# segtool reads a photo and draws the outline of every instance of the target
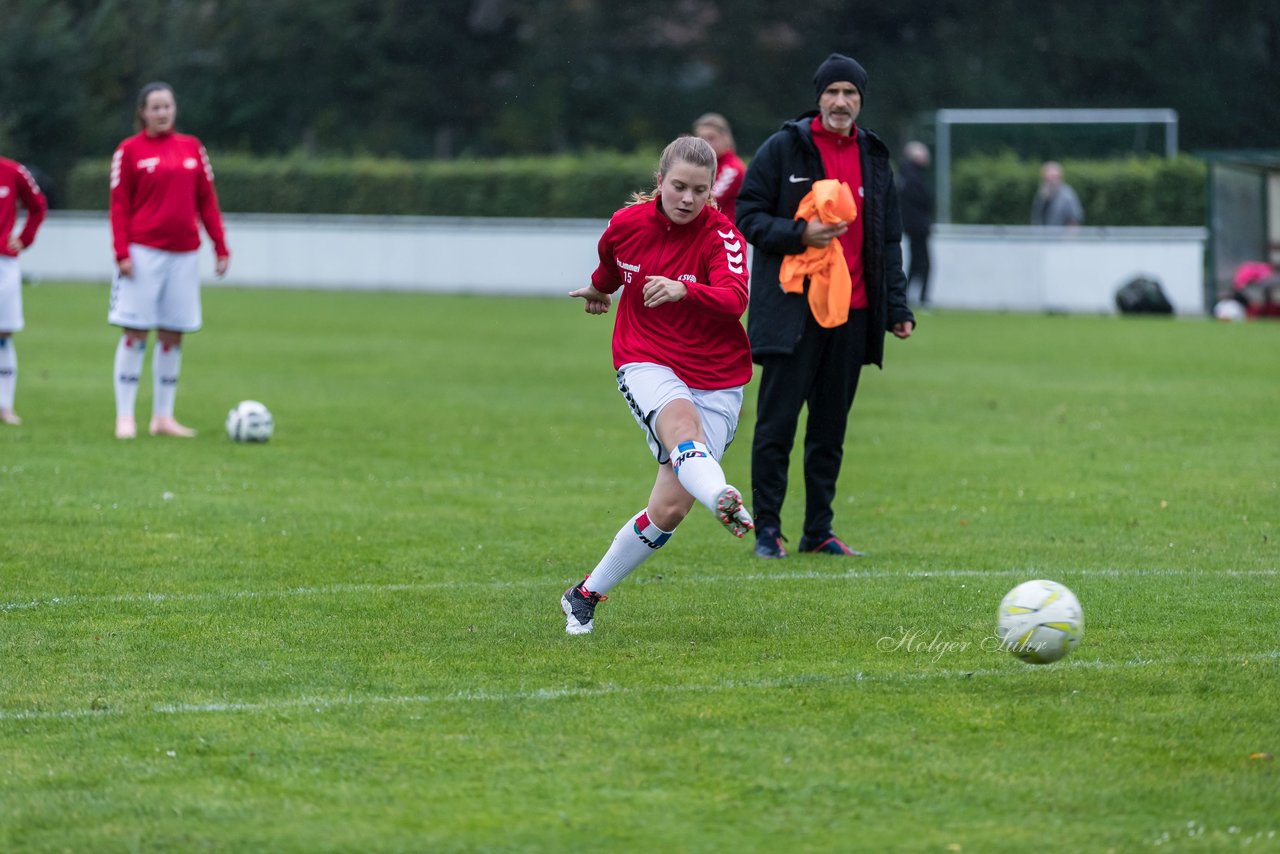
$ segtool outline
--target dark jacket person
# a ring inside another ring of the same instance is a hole
[[[876,135],[856,124],[866,91],[867,73],[851,58],[834,53],[819,66],[814,81],[819,108],[785,124],[762,144],[751,162],[738,200],[737,225],[754,248],[748,328],[753,360],[763,366],[752,455],[752,485],[758,556],[770,558],[785,557],[780,517],[787,486],[789,460],[801,408],[808,404],[804,464],[806,503],[800,550],[838,555],[859,555],[833,533],[833,502],[842,462],[845,430],[863,364],[882,365],[886,330],[903,339],[912,335],[915,319],[908,306],[902,260],[900,215],[888,149]],[[831,329],[820,326],[810,310],[806,295],[783,293],[779,275],[784,257],[835,241],[840,241],[853,283],[848,321]],[[796,211],[817,180],[834,177],[849,184],[859,213],[850,223],[795,220]]]

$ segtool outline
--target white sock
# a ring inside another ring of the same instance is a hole
[[[661,530],[649,520],[647,508],[631,518],[616,534],[609,548],[583,585],[589,591],[605,594],[667,542],[672,533]]]
[[[0,410],[13,410],[17,375],[17,365],[15,345],[11,336],[0,338]]]
[[[153,354],[153,402],[152,411],[153,417],[173,417],[177,386],[181,365],[181,345],[173,345],[157,342]]]
[[[723,469],[710,453],[705,444],[698,442],[682,442],[671,456],[674,471],[682,487],[700,503],[716,513],[716,499],[720,492],[727,484]]]
[[[118,418],[125,417],[134,418],[139,379],[142,370],[146,344],[145,340],[134,340],[126,336],[122,335],[117,347],[114,364],[114,384]]]

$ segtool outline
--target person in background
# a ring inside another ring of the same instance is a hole
[[[931,269],[929,242],[934,216],[934,200],[928,179],[930,160],[929,148],[919,141],[909,141],[904,147],[897,182],[903,231],[908,240],[909,264],[906,273],[908,291],[914,281],[919,283],[919,306],[927,306]]]
[[[31,246],[46,215],[47,201],[40,187],[26,168],[12,160],[0,156],[0,424],[21,425],[21,419],[14,410],[17,378],[16,348],[12,335],[24,328],[21,274],[17,258],[20,253]],[[26,220],[20,233],[15,234],[19,204],[26,209]]]
[[[748,327],[753,359],[762,365],[752,457],[753,511],[756,523],[756,554],[763,558],[785,558],[780,515],[787,489],[789,463],[801,408],[808,407],[804,450],[805,512],[799,551],[840,556],[860,555],[833,532],[833,503],[842,463],[847,421],[864,364],[882,364],[886,331],[903,340],[912,336],[916,321],[907,303],[905,275],[902,266],[900,215],[888,148],[875,134],[857,125],[869,82],[864,68],[853,59],[836,52],[820,64],[814,77],[817,108],[786,124],[763,143],[752,160],[738,202],[738,226],[754,247]],[[833,277],[848,294],[829,289],[825,303],[834,313],[820,322],[812,298],[817,282],[805,277],[801,290],[784,290],[783,275],[788,259],[834,244],[842,251]],[[827,222],[820,216],[797,216],[801,206],[817,192],[815,185],[830,180],[843,183],[854,207],[850,219]]]
[[[631,204],[615,213],[598,244],[599,262],[589,284],[568,294],[584,300],[587,315],[608,313],[613,295],[621,289],[611,348],[618,386],[659,465],[647,505],[624,523],[596,567],[580,583],[567,588],[561,599],[568,635],[591,633],[596,606],[615,585],[666,544],[696,502],[705,505],[733,535],[741,538],[754,526],[737,489],[728,484],[719,461],[735,436],[745,386],[752,376],[750,348],[740,319],[749,302],[744,240],[730,221],[708,204],[716,166],[716,155],[708,143],[696,137],[678,137],[661,154],[653,193],[635,194]]]
[[[123,329],[114,359],[117,439],[136,437],[135,404],[149,330],[156,330],[157,343],[152,362],[154,392],[150,434],[192,438],[196,431],[177,422],[173,415],[181,364],[183,334],[200,330],[202,321],[197,254],[201,240],[196,221],[202,223],[214,246],[216,275],[225,275],[231,256],[225,239],[211,165],[204,147],[196,137],[175,132],[177,108],[172,88],[166,83],[154,82],[142,87],[137,100],[138,133],[122,141],[113,155],[110,179],[110,219],[117,270],[112,282],[108,322]]]
[[[711,195],[719,209],[732,224],[736,218],[736,201],[745,176],[746,167],[735,151],[735,143],[729,123],[721,114],[710,112],[699,117],[693,124],[694,135],[707,141],[717,156],[717,169]]]
[[[1084,223],[1084,211],[1077,195],[1073,188],[1064,181],[1062,167],[1057,161],[1046,161],[1041,168],[1041,182],[1032,203],[1031,214],[1031,225],[1036,226],[1063,227],[1075,227]]]

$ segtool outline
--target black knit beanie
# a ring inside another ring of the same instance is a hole
[[[813,78],[818,98],[832,82],[842,81],[848,81],[853,83],[857,88],[864,101],[866,99],[867,73],[859,63],[853,59],[838,53],[832,53],[818,68]]]

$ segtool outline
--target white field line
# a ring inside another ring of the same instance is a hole
[[[1280,649],[1226,657],[1184,657],[1106,661],[1070,659],[1045,668],[1025,665],[969,670],[954,669],[883,673],[856,672],[842,675],[801,674],[782,678],[750,680],[733,679],[664,686],[630,687],[612,683],[590,688],[547,688],[504,691],[500,690],[461,691],[397,696],[348,694],[274,699],[252,702],[167,703],[131,709],[125,708],[50,710],[0,710],[0,722],[15,721],[135,717],[148,715],[229,714],[274,713],[295,708],[320,713],[333,709],[375,706],[418,706],[450,703],[503,702],[531,702],[627,695],[695,695],[735,691],[767,691],[790,688],[855,686],[865,684],[896,684],[967,679],[1024,678],[1032,673],[1066,669],[1114,671],[1155,666],[1190,665],[1202,667],[1261,662],[1268,663],[1280,662]]]
[[[467,589],[497,589],[539,587],[555,588],[573,579],[522,578],[514,580],[455,580],[406,584],[341,584],[254,591],[219,591],[200,593],[129,593],[95,596],[73,595],[0,603],[0,613],[58,607],[89,606],[100,604],[148,604],[269,599],[357,594],[418,593]],[[674,583],[725,584],[823,581],[827,582],[939,578],[1040,577],[1042,573],[1037,569],[1017,568],[1005,570],[921,570],[904,572],[852,570],[840,572],[803,571],[735,574],[716,576],[668,576],[635,578],[630,584],[663,584]],[[1058,573],[1063,578],[1084,577],[1195,577],[1204,579],[1270,577],[1280,576],[1278,569],[1239,570],[1211,573],[1175,568],[1141,570],[1114,568]]]

